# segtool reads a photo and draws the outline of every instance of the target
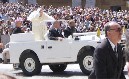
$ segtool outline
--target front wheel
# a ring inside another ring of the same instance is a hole
[[[90,50],[92,49],[83,49],[83,50],[80,56],[79,57],[79,62],[80,68],[84,74],[89,75],[93,69],[93,55],[94,49]]]
[[[67,65],[65,64],[56,64],[52,65],[49,65],[50,69],[54,72],[62,72],[66,69]]]
[[[29,53],[25,54],[25,55],[21,57],[21,65],[20,63],[21,67],[21,68],[24,74],[28,76],[37,75],[41,72],[42,65],[41,64],[39,61],[38,57],[34,54],[30,53]]]

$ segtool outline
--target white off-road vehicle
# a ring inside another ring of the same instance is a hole
[[[10,59],[10,63],[16,64],[20,64],[20,66],[19,66],[22,70],[25,75],[36,75],[40,73],[41,71],[42,65],[49,65],[50,69],[54,72],[61,72],[65,70],[67,66],[67,64],[74,63],[79,63],[80,67],[80,68],[84,74],[89,74],[91,71],[93,67],[93,56],[94,50],[98,43],[100,43],[100,39],[95,35],[91,35],[92,33],[91,34],[87,33],[81,34],[74,34],[73,37],[69,38],[65,38],[61,41],[49,40],[37,40],[39,41],[34,40],[34,35],[30,33],[25,33],[21,34],[14,34],[11,36],[11,40],[9,44]]]
[[[54,72],[61,72],[65,70],[68,64],[74,63],[78,63],[80,66],[80,68],[84,74],[90,74],[90,73],[93,68],[93,55],[95,48],[101,40],[104,36],[105,35],[101,35],[102,37],[100,37],[100,38],[96,36],[96,32],[89,32],[85,33],[74,33],[73,36],[68,37],[70,38],[65,38],[61,41],[50,40],[46,38],[44,39],[46,40],[35,40],[34,34],[32,33],[26,33],[12,34],[11,37],[9,44],[10,64],[11,63],[16,65],[17,63],[22,70],[24,74],[30,76],[39,74],[41,71],[42,65],[49,65],[50,69]]]

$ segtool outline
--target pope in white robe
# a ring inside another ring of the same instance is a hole
[[[55,20],[55,19],[44,12],[43,13],[43,9],[42,8],[38,8],[40,9],[36,9],[38,10],[33,12],[29,15],[28,20],[32,21],[32,31],[34,34],[35,40],[44,40],[44,36],[47,31],[47,26],[46,26],[44,21],[47,20],[53,20],[51,21]]]

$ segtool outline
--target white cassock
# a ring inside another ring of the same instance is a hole
[[[47,31],[47,27],[44,21],[45,20],[53,20],[51,21],[55,20],[55,19],[44,12],[43,11],[43,15],[39,17],[39,13],[40,9],[38,9],[38,10],[33,12],[29,15],[28,20],[32,21],[32,32],[34,33],[35,39],[36,40],[44,40],[44,36]]]

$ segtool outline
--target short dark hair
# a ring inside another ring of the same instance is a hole
[[[109,22],[104,25],[105,31],[105,37],[107,37],[107,31],[111,30],[110,29],[110,25],[108,24],[111,22]]]
[[[57,20],[53,22],[53,26],[55,23],[59,23],[61,22]]]

